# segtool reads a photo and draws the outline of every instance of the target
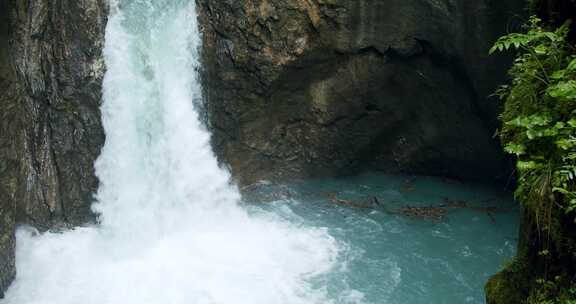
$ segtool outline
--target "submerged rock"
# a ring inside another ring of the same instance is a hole
[[[0,128],[0,242],[0,293],[7,287],[14,275],[14,224],[19,223],[30,224],[42,230],[46,230],[63,223],[77,225],[91,220],[90,204],[98,182],[94,174],[93,164],[104,141],[104,135],[100,120],[101,85],[104,72],[102,52],[105,25],[107,16],[107,0],[89,1],[53,0],[30,1],[0,0],[0,104],[1,109]]]
[[[266,0],[242,1],[199,0],[199,10],[203,26],[205,70],[203,76],[207,99],[205,113],[214,133],[214,145],[221,160],[230,165],[235,176],[245,184],[261,179],[272,179],[349,174],[367,168],[393,172],[404,172],[489,180],[504,175],[508,168],[494,133],[497,123],[498,101],[486,99],[506,75],[507,60],[488,58],[487,50],[493,41],[515,21],[514,14],[522,12],[524,0],[504,1],[358,0]]]

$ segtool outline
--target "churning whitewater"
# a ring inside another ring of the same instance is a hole
[[[105,56],[107,71],[104,83],[102,114],[107,139],[95,169],[101,183],[93,209],[99,214],[100,225],[75,229],[67,232],[38,234],[28,229],[20,229],[17,236],[17,278],[1,304],[212,304],[291,304],[330,303],[321,276],[338,267],[339,245],[325,230],[299,227],[266,214],[250,215],[239,204],[238,190],[229,181],[229,174],[218,166],[209,145],[209,135],[202,125],[194,107],[202,98],[197,76],[200,35],[197,24],[194,0],[122,0],[112,4],[106,35]]]

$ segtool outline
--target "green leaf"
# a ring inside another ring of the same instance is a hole
[[[569,80],[567,81],[561,81],[556,84],[549,87],[547,91],[550,96],[556,98],[563,100],[576,100],[576,80]]]
[[[518,160],[517,165],[518,170],[522,171],[533,170],[541,167],[542,165],[534,161],[519,161]]]
[[[566,71],[564,70],[558,70],[560,71],[555,71],[550,77],[550,78],[555,80],[559,80],[564,78],[566,74]]]
[[[522,144],[510,143],[509,144],[505,146],[504,150],[510,154],[514,154],[518,156],[525,154],[526,150],[526,149],[525,145]]]
[[[563,188],[557,187],[555,187],[552,189],[553,191],[554,192],[566,195],[570,195],[570,191],[567,190]]]
[[[576,58],[575,58],[573,59],[572,59],[568,65],[567,69],[571,71],[576,71]]]
[[[497,45],[495,45],[490,48],[489,53],[491,55],[497,51]]]
[[[544,32],[543,34],[552,41],[556,41],[557,40],[557,36],[554,33],[550,32]]]
[[[548,47],[544,45],[538,45],[534,50],[535,53],[540,55],[544,55],[548,53]]]
[[[558,147],[563,150],[569,150],[576,147],[576,140],[564,139],[560,139],[555,142]]]

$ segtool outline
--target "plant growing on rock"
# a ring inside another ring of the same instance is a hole
[[[507,152],[517,157],[518,186],[516,196],[523,204],[535,221],[538,232],[542,236],[540,252],[546,252],[545,256],[540,254],[537,259],[544,260],[543,277],[529,284],[533,286],[527,303],[571,303],[574,294],[564,292],[572,282],[571,274],[563,273],[551,264],[556,262],[568,251],[572,256],[576,251],[576,243],[562,232],[566,228],[563,221],[568,213],[573,222],[576,208],[576,50],[568,38],[570,30],[570,21],[555,30],[547,30],[538,18],[532,17],[528,24],[526,33],[514,33],[500,38],[491,49],[491,53],[513,49],[520,53],[509,73],[512,78],[511,84],[503,86],[496,93],[504,102],[505,108],[501,118],[503,125],[500,131],[501,140]]]
[[[525,34],[514,33],[500,38],[490,52],[501,51],[513,48],[523,53],[516,59],[510,73],[513,79],[511,85],[502,86],[496,93],[505,101],[505,109],[502,115],[503,126],[500,135],[506,151],[518,157],[517,166],[520,181],[516,195],[523,203],[537,203],[548,202],[569,212],[576,211],[576,194],[575,190],[576,172],[576,60],[575,49],[566,39],[569,27],[569,23],[552,32],[546,30],[541,27],[539,19],[532,17],[529,24],[529,31]],[[529,207],[538,209],[540,206],[533,205]]]

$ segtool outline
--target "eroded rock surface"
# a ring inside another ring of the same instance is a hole
[[[509,61],[488,57],[487,51],[492,42],[512,25],[522,21],[513,15],[522,12],[523,1],[385,0],[198,0],[204,38],[204,80],[207,120],[214,133],[214,145],[221,160],[230,165],[235,175],[243,184],[259,180],[346,174],[365,169],[377,169],[389,172],[419,173],[488,180],[505,175],[507,165],[494,134],[497,124],[498,102],[487,98],[504,78]]]
[[[107,15],[107,0],[42,0],[34,1],[0,0],[0,131],[0,295],[14,277],[14,228],[17,223],[30,224],[42,230],[81,224],[91,220],[90,204],[98,182],[94,174],[93,164],[98,155],[104,139],[99,110],[104,65],[102,54],[104,32]]]

